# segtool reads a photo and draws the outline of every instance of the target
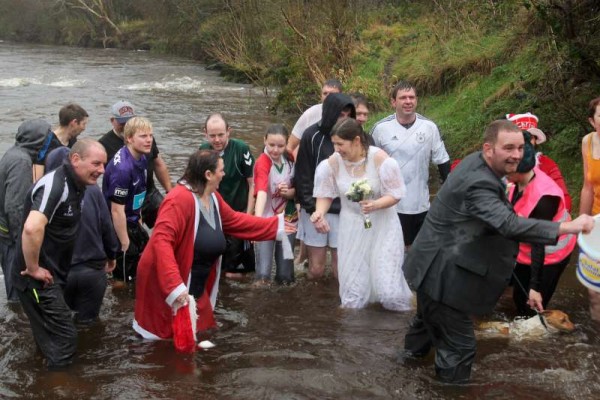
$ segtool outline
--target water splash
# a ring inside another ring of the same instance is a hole
[[[86,81],[84,80],[68,79],[58,78],[58,80],[49,82],[45,82],[41,80],[36,78],[14,77],[15,78],[0,79],[0,87],[6,87],[13,88],[24,87],[32,85],[39,85],[53,87],[80,87],[85,85]]]
[[[204,91],[208,83],[204,80],[194,79],[186,76],[177,78],[171,77],[155,82],[145,82],[120,86],[119,89],[134,90],[151,90],[169,91],[178,92],[193,92]]]
[[[33,84],[37,85],[41,84],[41,80],[34,78],[26,78],[17,77],[13,78],[9,78],[0,80],[0,87],[15,87],[28,86]]]

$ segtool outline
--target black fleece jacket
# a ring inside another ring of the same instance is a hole
[[[334,153],[334,149],[331,139],[331,131],[344,108],[349,107],[351,110],[350,116],[355,119],[356,115],[355,107],[351,98],[347,95],[340,93],[332,93],[327,96],[323,103],[322,119],[317,123],[310,126],[303,133],[299,148],[297,159],[295,166],[295,173],[296,195],[301,206],[307,213],[311,214],[315,211],[316,201],[313,196],[314,180],[315,171],[319,163],[329,157]],[[339,214],[340,208],[340,203],[339,199],[335,199],[329,209],[329,213]]]

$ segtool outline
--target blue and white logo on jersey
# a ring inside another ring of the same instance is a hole
[[[132,207],[133,210],[136,210],[141,208],[143,204],[145,199],[146,191],[143,192],[135,195],[134,195]]]

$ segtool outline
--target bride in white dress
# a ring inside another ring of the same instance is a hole
[[[393,206],[405,195],[405,187],[399,167],[396,161],[379,148],[368,145],[367,138],[360,125],[352,117],[338,121],[332,131],[332,140],[336,152],[328,159],[320,163],[316,171],[313,196],[317,199],[316,210],[311,216],[311,220],[319,232],[327,232],[329,228],[324,217],[335,197],[340,197],[342,206],[340,214],[338,245],[338,268],[339,290],[342,306],[346,308],[362,308],[372,302],[380,302],[384,308],[399,311],[411,309],[412,294],[403,275],[402,266],[404,255],[403,236],[399,219]],[[351,202],[345,195],[352,183],[366,178],[373,192],[371,198],[360,202]],[[369,216],[372,228],[365,228],[365,215]]]

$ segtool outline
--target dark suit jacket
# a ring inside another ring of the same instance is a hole
[[[467,156],[450,175],[439,192],[429,211],[423,226],[407,255],[403,267],[406,279],[413,289],[422,291],[435,300],[469,314],[482,314],[492,311],[498,299],[509,282],[518,251],[518,241],[546,244],[553,244],[557,241],[559,224],[554,222],[521,218],[514,213],[506,195],[506,188],[502,180],[487,166],[480,151]]]

